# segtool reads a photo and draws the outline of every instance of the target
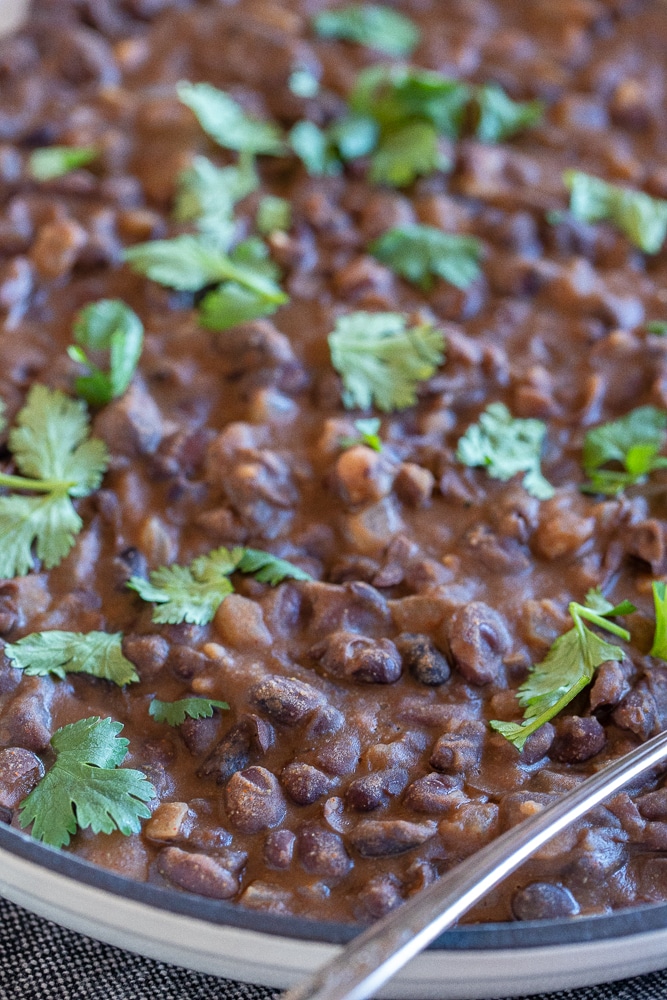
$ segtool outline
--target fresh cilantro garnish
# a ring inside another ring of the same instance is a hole
[[[561,711],[585,687],[592,681],[595,670],[604,662],[610,660],[620,661],[625,657],[622,649],[605,641],[584,625],[584,620],[627,641],[631,638],[629,632],[608,620],[609,616],[630,613],[636,609],[628,601],[614,607],[596,590],[587,595],[585,605],[572,601],[568,608],[574,627],[556,640],[551,647],[544,661],[534,666],[527,680],[519,687],[517,696],[520,704],[525,710],[523,724],[493,720],[489,725],[521,750],[529,736]]]
[[[151,701],[148,711],[150,716],[157,722],[164,722],[172,726],[180,726],[188,717],[195,719],[212,717],[214,708],[224,710],[229,708],[228,703],[221,701],[208,699],[203,697],[190,697],[171,702],[166,702],[155,699]]]
[[[229,273],[236,276],[205,295],[200,304],[199,315],[201,324],[210,329],[221,331],[247,321],[274,313],[278,307],[288,301],[289,297],[278,285],[279,270],[270,258],[268,248],[259,238],[249,238],[231,251],[228,258],[230,268]]]
[[[378,313],[356,312],[339,318],[329,340],[332,364],[342,378],[344,387],[343,402],[346,407],[366,409],[373,403],[380,409],[386,412],[411,406],[417,401],[417,384],[431,377],[444,358],[444,338],[441,332],[426,324],[408,327],[405,316],[397,313]]]
[[[652,588],[656,619],[654,640],[649,654],[667,661],[667,587],[664,581],[653,581]]]
[[[420,176],[426,176],[438,170],[448,170],[451,166],[450,161],[440,153],[437,131],[429,122],[415,121],[409,122],[385,135],[372,158],[370,168],[370,178],[373,183],[384,184],[395,187],[403,187],[409,185]]]
[[[430,123],[438,133],[453,139],[458,138],[461,132],[472,90],[467,84],[446,77],[438,72],[397,65],[381,65],[370,67],[359,74],[350,98],[350,106],[355,112],[375,118],[383,132],[383,138],[392,131],[416,120]]]
[[[253,574],[258,581],[276,584],[285,579],[310,580],[310,575],[287,561],[263,551],[238,547],[230,550],[222,547],[195,559],[187,566],[175,565],[160,568],[151,572],[149,581],[134,575],[126,585],[137,592],[142,599],[157,605],[153,613],[153,622],[172,624],[184,622],[201,625],[211,621],[223,600],[235,590],[228,577],[236,571]]]
[[[46,181],[60,177],[93,161],[98,155],[97,149],[90,147],[51,146],[33,150],[29,158],[29,170],[34,179],[40,181]]]
[[[89,420],[85,403],[67,398],[65,394],[34,384],[9,436],[9,445],[15,463],[22,475],[0,474],[0,486],[13,490],[11,494],[0,497],[0,578],[9,578],[27,573],[33,564],[32,546],[35,541],[37,558],[49,569],[58,565],[71,549],[83,524],[70,499],[87,496],[98,488],[108,463],[108,454],[103,441],[89,437]]]
[[[332,176],[341,172],[343,161],[351,160],[370,154],[376,146],[378,138],[378,127],[371,117],[349,114],[330,125],[327,129],[322,129],[310,121],[299,121],[292,129],[289,135],[289,141],[293,150],[303,163],[310,176]]]
[[[542,118],[544,111],[544,103],[539,100],[517,102],[511,99],[502,88],[494,84],[488,84],[476,88],[475,96],[478,112],[477,126],[475,132],[476,137],[483,142],[496,143],[511,137],[517,133],[538,123]]]
[[[652,406],[645,406],[636,409],[616,420],[596,427],[586,433],[583,450],[583,466],[589,481],[581,487],[584,492],[615,495],[627,486],[642,483],[650,472],[667,467],[667,457],[658,455],[667,440],[667,413]],[[610,463],[617,463],[623,469],[607,469],[602,467]]]
[[[313,578],[306,572],[288,561],[267,552],[250,548],[233,550],[240,553],[236,567],[239,572],[253,575],[257,581],[270,584],[274,586],[286,579],[292,579],[304,581],[308,581]]]
[[[195,292],[213,284],[222,283],[204,297],[200,305],[200,317],[203,324],[211,329],[222,330],[249,319],[270,314],[289,299],[276,282],[277,268],[270,260],[266,246],[257,238],[246,240],[227,254],[200,236],[181,235],[169,240],[153,241],[135,246],[125,251],[125,258],[135,270],[168,287]]]
[[[381,422],[379,418],[361,418],[354,421],[354,425],[359,435],[355,437],[343,437],[340,441],[340,445],[343,449],[347,449],[357,445],[362,444],[367,446],[378,452],[382,451],[382,442],[379,436]]]
[[[655,320],[653,321],[649,321],[646,325],[647,332],[660,336],[667,336],[667,320]]]
[[[259,182],[252,155],[242,153],[237,166],[218,167],[203,155],[194,157],[192,165],[180,174],[173,217],[182,222],[194,221],[200,232],[222,249],[229,248],[236,230],[232,212],[236,203],[258,188]]]
[[[155,789],[141,771],[119,767],[127,755],[128,739],[117,737],[123,725],[108,718],[90,717],[58,729],[50,741],[56,756],[53,766],[21,804],[19,822],[23,829],[32,823],[32,836],[55,847],[66,846],[77,829],[89,828],[95,833],[110,833],[117,830],[126,835],[140,832],[140,818],[149,818],[151,814],[146,803],[156,796]]]
[[[406,17],[389,8],[374,4],[361,4],[322,12],[313,19],[315,31],[320,37],[341,39],[361,44],[393,56],[409,56],[419,43],[420,33],[416,25]]]
[[[288,88],[294,95],[306,99],[316,97],[319,91],[320,83],[318,78],[308,67],[296,67],[292,72],[288,80]]]
[[[122,395],[129,386],[140,358],[143,344],[143,325],[134,311],[121,300],[100,300],[85,307],[78,315],[73,331],[76,344],[68,349],[69,357],[88,368],[88,374],[77,377],[75,384],[77,394],[92,406],[101,406]],[[84,349],[109,352],[109,371],[104,371],[90,361]]]
[[[256,225],[259,232],[263,234],[269,234],[276,231],[288,231],[291,224],[291,203],[286,199],[270,195],[266,195],[261,199],[257,210]]]
[[[377,259],[391,267],[394,271],[425,290],[431,288],[433,276],[439,277],[460,288],[465,288],[479,276],[479,261],[482,248],[479,240],[473,237],[446,233],[432,226],[414,224],[389,230],[371,244],[370,251]]]
[[[46,676],[50,673],[62,679],[69,673],[84,673],[111,681],[120,686],[140,680],[133,665],[122,653],[122,633],[109,633],[94,631],[85,634],[56,630],[32,633],[14,643],[7,643],[4,648],[5,655],[11,660],[14,667],[21,669],[28,675]]]
[[[540,466],[541,450],[547,427],[541,420],[514,418],[504,404],[498,402],[489,405],[479,418],[478,423],[471,425],[463,436],[459,439],[456,456],[459,461],[470,467],[484,466],[492,478],[507,481],[521,471],[526,473],[522,482],[523,487],[533,496],[539,499],[547,499],[554,495],[554,489],[541,473]]]
[[[257,119],[247,114],[239,104],[225,92],[207,83],[191,83],[183,80],[177,86],[178,97],[196,116],[203,130],[222,147],[243,152],[257,154],[282,155],[285,149],[280,129],[273,123]]]
[[[667,234],[667,200],[654,198],[643,192],[614,185],[594,176],[571,169],[564,174],[563,179],[566,186],[570,191],[570,212],[578,219],[585,222],[609,221],[624,233],[635,246],[647,253],[654,254],[660,250]]]

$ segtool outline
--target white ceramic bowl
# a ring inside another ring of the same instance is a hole
[[[274,987],[288,987],[329,958],[355,933],[350,927],[254,912],[226,903],[133,881],[96,867],[70,854],[49,848],[10,828],[0,826],[0,893],[30,910],[74,930],[128,950],[199,971]],[[466,926],[449,931],[390,983],[379,996],[415,1000],[470,1000],[572,988],[649,972],[667,966],[667,903],[620,912],[609,916],[543,922]]]

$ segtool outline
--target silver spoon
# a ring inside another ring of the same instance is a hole
[[[334,958],[303,983],[283,994],[282,1000],[363,1000],[370,997],[411,959],[425,948],[491,889],[554,836],[619,789],[667,757],[667,732],[663,732],[584,781],[557,801],[500,836],[358,936]]]

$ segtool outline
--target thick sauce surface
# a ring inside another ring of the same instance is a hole
[[[294,157],[260,158],[261,189],[238,205],[241,235],[250,233],[262,194],[290,199],[293,225],[268,241],[291,300],[271,317],[216,334],[199,326],[191,294],[169,291],[132,272],[120,259],[124,246],[191,230],[171,218],[177,175],[200,153],[222,166],[235,158],[213,145],[174,93],[177,80],[207,81],[286,129],[304,117],[324,126],[338,110],[358,71],[384,57],[359,45],[315,38],[308,20],[324,4],[297,0],[206,3],[35,0],[32,21],[18,38],[0,43],[0,393],[12,421],[34,381],[71,393],[77,367],[66,354],[77,310],[95,299],[120,297],[137,311],[146,329],[144,353],[129,392],[95,413],[93,427],[113,456],[100,490],[76,504],[85,526],[62,565],[0,584],[0,635],[7,642],[47,629],[120,631],[141,681],[123,688],[81,675],[58,679],[25,676],[5,660],[0,671],[0,747],[23,748],[49,760],[48,741],[58,727],[94,714],[122,721],[131,748],[126,763],[147,773],[157,790],[153,817],[137,836],[76,834],[69,850],[125,874],[266,910],[350,921],[375,919],[535,808],[667,725],[667,665],[649,655],[653,624],[651,583],[667,574],[664,473],[614,499],[582,494],[581,450],[585,430],[643,405],[667,408],[667,337],[647,332],[647,321],[667,318],[666,253],[647,257],[611,226],[546,216],[567,206],[562,173],[574,168],[667,198],[667,8],[656,2],[565,0],[560,4],[481,0],[415,0],[395,5],[423,28],[412,63],[478,84],[496,81],[516,99],[542,98],[548,106],[543,124],[494,146],[467,137],[451,145],[452,172],[437,172],[400,191],[370,184],[358,163],[336,177],[310,177]],[[468,917],[478,921],[596,913],[666,897],[667,794],[656,779],[633,799],[624,793],[551,844]],[[354,310],[418,313],[446,333],[446,361],[420,389],[417,406],[382,417],[383,452],[340,448],[361,412],[345,411],[326,341],[337,317]],[[521,755],[487,721],[522,718],[514,691],[570,624],[566,608],[593,587],[637,605],[623,663],[609,665]],[[272,551],[312,574],[314,581],[264,585],[243,575],[208,626],[153,624],[151,607],[124,586],[130,575],[189,560],[224,544]],[[489,403],[501,401],[515,417],[536,417],[548,425],[541,470],[557,492],[542,502],[527,494],[519,476],[505,484],[456,461],[456,442]],[[391,227],[415,221],[482,240],[481,276],[463,291],[440,280],[423,293],[369,255],[368,244]],[[101,149],[92,167],[40,185],[28,177],[28,151],[52,143]],[[190,695],[227,701],[230,709],[176,728],[150,719],[148,705]],[[291,72],[305,65],[321,80],[319,96],[301,99],[287,88]],[[360,635],[377,655],[369,675],[355,677]],[[3,819],[18,827],[17,801],[0,788]],[[439,684],[426,671],[426,638],[438,652]],[[420,652],[410,657],[405,632],[421,636]],[[399,680],[386,666],[398,648]]]

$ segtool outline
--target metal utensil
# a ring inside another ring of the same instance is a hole
[[[667,757],[667,731],[614,762],[567,793],[557,801],[500,836],[354,939],[343,951],[302,984],[283,994],[282,1000],[363,1000],[371,996],[411,959],[425,948],[491,889],[554,836],[619,789]]]

